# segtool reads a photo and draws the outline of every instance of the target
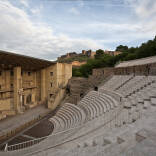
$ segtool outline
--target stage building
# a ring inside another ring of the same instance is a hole
[[[53,62],[51,61],[35,58],[17,54],[3,51],[0,51],[0,119],[6,118],[6,117],[11,115],[15,115],[19,113],[23,113],[28,110],[38,105],[43,104],[52,110],[55,109],[62,99],[64,95],[66,85],[68,81],[72,76],[72,65],[70,64]]]

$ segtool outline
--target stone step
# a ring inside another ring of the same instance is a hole
[[[156,98],[152,97],[154,98],[151,98],[151,105],[156,106]]]

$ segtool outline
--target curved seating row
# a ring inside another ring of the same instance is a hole
[[[113,109],[117,106],[118,106],[119,103],[114,99],[110,96],[102,93],[100,92],[92,91],[88,94],[90,95],[85,96],[78,104],[78,106],[85,110],[86,114],[86,120],[89,120],[94,119],[94,118],[99,116],[106,112],[107,112]]]
[[[59,134],[60,138],[54,143],[59,143],[63,141],[71,136],[70,140],[77,136],[82,136],[86,134],[90,131],[94,129],[95,130],[106,122],[109,122],[108,126],[102,128],[102,130],[106,128],[110,127],[110,129],[114,128],[115,126],[118,127],[125,123],[129,124],[138,119],[150,106],[156,104],[156,76],[137,76],[133,77],[132,75],[123,76],[119,75],[117,76],[113,76],[105,85],[101,87],[98,92],[96,91],[90,91],[77,105],[66,103],[61,107],[53,117],[48,120],[54,124],[54,133],[65,131],[71,128],[71,131],[64,133]],[[122,101],[124,108],[120,107],[120,98],[114,98],[117,94],[113,93],[118,92],[125,96]],[[91,120],[94,122],[89,122],[79,129],[75,131],[74,132],[74,128],[82,124],[86,123]],[[47,145],[51,143],[53,144],[50,140],[55,140],[55,134],[53,139],[53,136],[51,136]],[[62,156],[67,154],[61,153]],[[115,90],[114,92],[110,91],[111,90]]]
[[[65,103],[56,114],[56,115],[49,119],[54,125],[54,131],[52,132],[58,132],[66,130],[71,128],[75,126],[77,126],[81,124],[85,121],[86,116],[83,110],[77,106],[69,103]]]
[[[145,76],[137,76],[127,82],[116,91],[118,91],[125,95],[129,95],[124,98],[123,97],[124,108],[121,114],[121,120],[122,124],[125,123],[129,124],[135,121],[139,118],[141,117],[141,113],[145,112],[152,103],[152,99],[156,99],[156,81],[156,77],[152,76],[147,77]],[[119,105],[119,100],[117,104],[116,100],[111,95],[107,95],[107,91],[102,93],[102,90],[99,91],[101,92],[97,92],[93,91],[91,92],[79,102],[78,106],[82,108],[85,112],[88,120],[94,119],[96,117],[107,112],[108,112],[107,116],[111,113],[109,111],[114,109],[115,108]],[[84,146],[87,151],[83,154],[86,155],[90,149],[87,149],[88,147],[86,143]],[[98,155],[96,150],[94,155]],[[80,150],[76,153],[80,153],[81,149]],[[90,148],[94,151],[93,147]],[[156,100],[154,101],[156,105]],[[83,155],[82,151],[81,154]],[[98,149],[99,151],[99,146]]]
[[[57,132],[66,130],[79,125],[90,120],[91,120],[104,114],[107,116],[108,120],[111,115],[111,111],[115,109],[119,104],[119,102],[117,101],[109,95],[99,92],[95,91],[91,91],[77,104],[79,105],[74,105],[69,103],[65,103],[56,114],[55,116],[49,119],[54,125],[54,132]]]

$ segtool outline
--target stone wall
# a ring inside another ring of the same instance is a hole
[[[156,75],[156,63],[152,63],[154,64],[148,64],[135,66],[127,67],[123,67],[115,68],[114,70],[114,74],[119,75],[126,75],[130,74],[139,75]]]
[[[110,56],[115,56],[121,54],[123,52],[117,51],[111,51],[105,50],[104,53],[107,54],[112,55]]]
[[[90,80],[91,82],[94,86],[97,86],[103,81],[114,74],[114,68],[100,68],[96,69],[93,69],[92,74],[89,78],[89,82]]]
[[[72,64],[67,64],[57,63],[45,68],[40,70],[34,71],[31,70],[29,71],[24,70],[20,67],[15,67],[12,69],[0,69],[0,119],[2,119],[10,115],[14,115],[19,113],[23,113],[28,109],[30,109],[40,104],[44,104],[49,107],[47,108],[53,109],[57,108],[56,107],[62,99],[64,95],[66,85],[67,85],[68,81],[72,76]]]
[[[100,68],[98,69],[93,69],[92,74],[93,76],[98,77],[103,77],[108,76],[114,74],[114,68]]]
[[[94,76],[94,78],[100,79],[100,78],[102,79],[114,74],[115,75],[127,75],[131,74],[138,75],[156,75],[156,63],[151,63],[153,64],[148,64],[135,66],[127,67],[111,68],[105,68],[93,69],[92,76]]]
[[[49,76],[50,77],[52,78],[47,81],[47,87],[48,103],[48,108],[51,108],[53,111],[61,101],[63,99],[65,92],[68,81],[72,76],[72,66],[71,64],[63,63],[65,64],[59,63],[57,63],[56,66],[52,67],[49,67],[47,70],[47,74],[51,73],[52,72],[53,72],[53,76]],[[48,74],[47,77],[48,78]],[[50,86],[49,84],[50,82]]]
[[[93,74],[88,78],[76,77],[72,77],[69,81],[68,85],[67,86],[67,96],[65,100],[65,102],[67,102],[71,103],[76,104],[91,90],[96,90],[100,83],[104,81],[113,74],[114,70],[113,68],[102,68],[100,69],[95,69],[93,70]]]
[[[150,75],[156,75],[156,62],[155,64],[151,64],[150,67],[150,72],[149,70]]]
[[[89,76],[89,78],[86,78],[74,77],[70,79],[68,84],[67,87],[67,97],[65,101],[65,102],[69,102],[75,104],[80,101],[80,99],[88,93],[88,91],[98,89],[98,87],[101,83],[105,83],[108,80],[114,75],[126,75],[130,74],[139,75],[156,75],[156,63],[154,64],[150,64],[138,66],[121,68],[105,68],[93,69],[92,75]]]
[[[40,73],[37,77],[37,71],[26,71],[21,69],[21,67],[15,67],[15,68],[8,70],[10,69],[4,70],[6,69],[1,69],[0,72],[1,72],[0,79],[0,89],[0,104],[1,118],[5,117],[8,115],[15,115],[13,114],[24,112],[28,107],[26,106],[37,105],[37,101],[41,100],[40,99],[39,97],[41,96],[40,93]],[[39,79],[39,82],[37,82],[37,79]],[[28,97],[29,99],[29,104],[28,101]]]
[[[87,78],[76,77],[72,77],[69,81],[68,83],[66,92],[67,96],[65,101],[70,103],[77,104],[78,101],[83,97],[84,97],[84,96],[91,87]]]

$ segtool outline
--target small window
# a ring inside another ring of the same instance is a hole
[[[13,88],[13,84],[11,84],[11,88]]]
[[[53,76],[53,72],[50,72],[50,75]]]
[[[3,93],[0,93],[0,98],[4,97],[3,96]]]
[[[53,94],[48,95],[50,96],[51,99],[53,96]]]
[[[28,76],[31,76],[31,72],[28,72]]]
[[[10,74],[12,77],[14,74],[14,73],[11,69]]]
[[[50,86],[53,87],[53,83],[51,81]]]
[[[0,86],[0,91],[1,89],[1,84]]]
[[[2,75],[2,71],[0,71],[0,77]]]
[[[32,95],[30,93],[26,98],[26,103],[29,104],[32,102]]]
[[[21,71],[21,77],[23,75],[23,71]]]

